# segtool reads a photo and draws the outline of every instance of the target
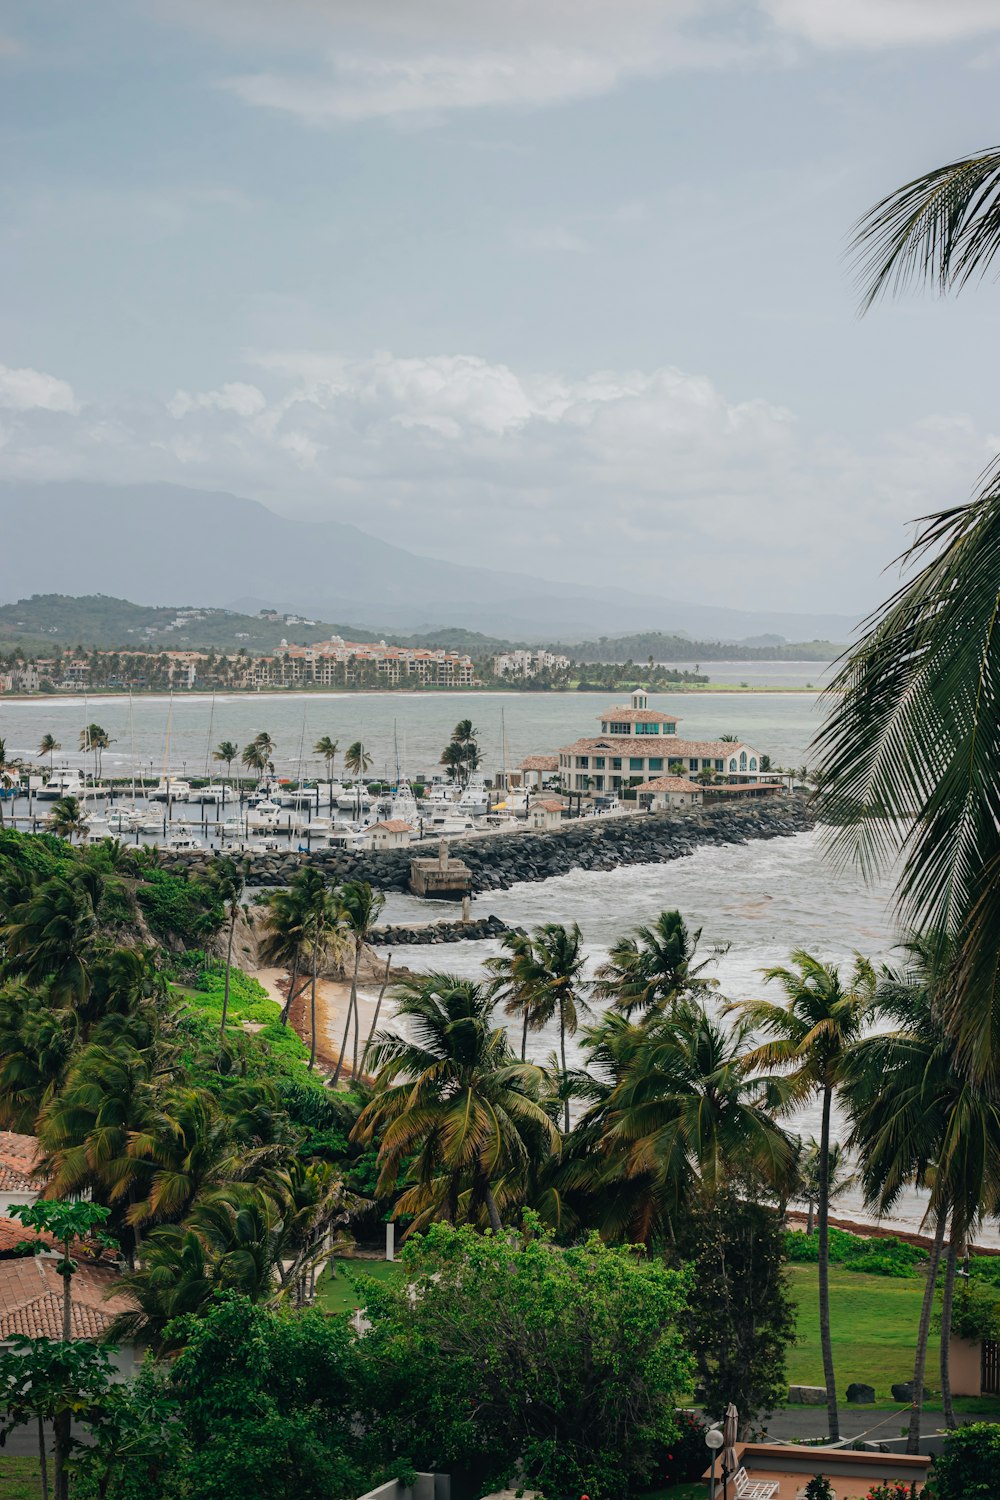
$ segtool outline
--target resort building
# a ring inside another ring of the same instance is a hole
[[[571,663],[568,657],[554,654],[544,650],[533,651],[526,649],[521,649],[499,654],[493,658],[493,667],[494,675],[501,677],[533,678],[541,671],[567,671]]]
[[[664,775],[691,778],[702,772],[710,772],[724,782],[755,783],[761,778],[759,751],[742,742],[724,740],[704,741],[685,740],[677,735],[677,718],[666,710],[649,709],[647,692],[636,688],[628,705],[609,708],[600,715],[600,735],[576,741],[559,749],[559,781],[565,790],[600,793],[640,786]]]
[[[659,811],[686,806],[698,806],[702,804],[704,791],[703,787],[684,777],[675,775],[661,777],[641,784],[636,787],[637,799],[640,805],[647,807],[654,811]]]
[[[405,684],[462,687],[472,686],[476,679],[471,657],[461,653],[439,649],[393,647],[384,643],[353,643],[334,636],[328,641],[305,646],[283,644],[278,653],[251,661],[247,666],[245,685],[252,687],[313,685],[330,686],[382,681],[391,686]]]

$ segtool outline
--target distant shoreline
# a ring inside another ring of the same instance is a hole
[[[70,692],[48,693],[1,693],[0,703],[45,703],[78,702],[88,699],[167,699],[172,696],[179,700],[222,698],[273,699],[304,697],[348,697],[374,695],[411,698],[521,694],[542,697],[560,696],[569,698],[607,695],[628,690],[622,687],[528,689],[523,687],[491,685],[478,688],[447,686],[420,689],[375,687],[357,688],[328,686],[312,688],[297,685],[291,688],[254,690],[231,687],[215,689],[176,689],[173,693],[163,688],[127,691],[111,688],[93,688]],[[686,684],[654,686],[649,691],[659,695],[749,694],[786,695],[816,695],[828,690],[824,685],[737,685],[721,683]]]

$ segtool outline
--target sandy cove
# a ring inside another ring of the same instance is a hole
[[[342,1041],[351,990],[351,982],[320,978],[317,983],[316,1003],[317,1017],[317,1062],[321,1069],[332,1073],[336,1066]],[[358,1009],[362,1049],[374,1020],[380,985],[367,976],[358,986]],[[308,1047],[310,1043],[311,1003],[310,986],[307,982],[294,1002],[289,1015],[290,1023]],[[289,975],[283,968],[265,967],[256,971],[255,976],[275,1001],[283,1007],[287,998]],[[393,1008],[387,993],[379,1018],[379,1030],[391,1019]],[[353,1028],[341,1078],[350,1077],[354,1043]],[[403,977],[399,970],[393,970],[392,980]]]

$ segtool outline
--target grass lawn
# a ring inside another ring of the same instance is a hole
[[[327,1312],[338,1313],[350,1313],[361,1305],[363,1300],[349,1279],[358,1276],[370,1276],[375,1279],[390,1280],[398,1277],[400,1270],[399,1263],[374,1260],[341,1260],[335,1262],[338,1273],[334,1276],[328,1271],[324,1272],[317,1285],[317,1305]]]
[[[874,1385],[878,1400],[891,1400],[891,1384],[912,1379],[914,1349],[924,1287],[923,1277],[895,1278],[862,1274],[833,1265],[830,1271],[831,1333],[838,1388],[842,1395],[848,1384],[856,1381]],[[814,1265],[791,1265],[789,1271],[791,1289],[798,1309],[797,1340],[788,1353],[788,1383],[818,1386],[824,1384],[819,1333],[818,1272]],[[928,1350],[927,1379],[931,1389],[938,1389],[939,1338],[932,1332]]]
[[[38,1458],[0,1456],[0,1495],[5,1500],[40,1500],[41,1491]],[[52,1472],[50,1464],[49,1475],[50,1492],[52,1481]]]

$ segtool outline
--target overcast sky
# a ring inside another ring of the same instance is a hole
[[[916,293],[861,318],[844,251],[852,222],[876,197],[922,170],[1000,139],[999,0],[461,0],[16,0],[0,12],[0,475],[169,480],[256,496],[284,514],[342,518],[418,552],[718,604],[864,612],[890,585],[879,573],[906,541],[908,518],[965,498],[1000,443],[996,372],[1000,293],[991,282],[946,303]]]

